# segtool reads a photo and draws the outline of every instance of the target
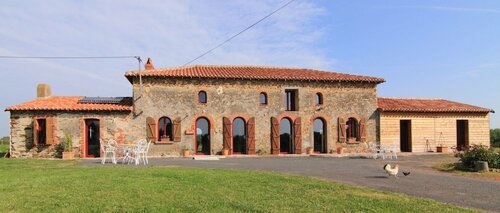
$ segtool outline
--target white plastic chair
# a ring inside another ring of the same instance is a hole
[[[105,165],[106,157],[108,154],[108,153],[111,154],[111,159],[113,164],[117,164],[116,157],[116,141],[112,139],[108,140],[108,142],[106,145],[102,139],[100,139],[100,141],[101,151],[103,152],[102,161],[101,163]]]
[[[137,146],[134,151],[135,159],[135,164],[139,166],[141,159],[145,166],[146,165],[149,163],[148,160],[148,156],[147,156],[151,142],[144,139],[141,139],[137,141]]]
[[[384,153],[388,153],[390,155],[386,156],[391,159],[395,158],[396,159],[397,159],[397,155],[398,149],[397,145],[391,144],[393,145],[389,145],[383,149],[384,151]]]
[[[380,157],[385,160],[385,150],[381,149],[380,146],[375,143],[371,142],[367,142],[368,149],[371,151],[373,159],[378,159],[376,158]]]

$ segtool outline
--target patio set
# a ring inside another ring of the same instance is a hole
[[[111,162],[116,165],[119,160],[123,164],[130,164],[132,163],[138,166],[141,162],[145,165],[149,164],[148,163],[148,156],[147,156],[151,142],[144,139],[140,139],[132,143],[123,144],[119,144],[113,139],[109,139],[106,144],[102,139],[100,142],[101,150],[103,154],[101,163],[105,164],[107,156],[110,155],[111,157]],[[119,158],[117,161],[117,157]]]
[[[393,159],[397,159],[397,153],[399,150],[399,146],[397,145],[387,145],[381,146],[379,143],[367,142],[366,145],[368,149],[371,153],[373,158],[376,159],[380,157],[381,158],[385,160],[386,158]]]

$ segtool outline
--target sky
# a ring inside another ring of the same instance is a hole
[[[439,1],[413,0],[357,0],[328,0],[323,1],[295,0],[289,6],[192,64],[241,65],[260,65],[310,68],[381,77],[387,81],[379,86],[378,95],[386,97],[442,98],[493,109],[500,110],[500,1],[443,0]],[[248,0],[146,1],[111,0],[89,1],[61,1],[57,0],[35,1],[1,0],[0,5],[0,55],[17,56],[131,56],[152,57],[155,67],[174,67],[183,65],[286,3],[288,0]],[[41,82],[52,85],[52,95],[111,96],[132,96],[131,84],[123,77],[126,71],[138,69],[136,59],[57,60],[53,59],[0,59],[0,69],[2,80],[0,86],[0,109],[36,98],[36,85]],[[1,111],[0,116],[0,136],[9,134],[9,113]],[[491,113],[491,128],[500,128],[500,115]]]

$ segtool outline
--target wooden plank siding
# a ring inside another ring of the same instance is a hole
[[[489,126],[489,113],[412,113],[390,112],[380,112],[379,138],[382,145],[388,145],[392,144],[400,146],[400,120],[411,120],[412,134],[412,152],[426,152],[426,140],[428,140],[431,148],[435,152],[436,146],[442,144],[451,147],[457,145],[457,120],[468,120],[469,126],[469,141],[470,145],[475,144],[490,145]]]

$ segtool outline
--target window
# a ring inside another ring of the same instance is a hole
[[[167,117],[163,117],[159,119],[158,126],[158,141],[173,141],[172,127],[172,123],[170,119]]]
[[[287,118],[283,118],[280,122],[280,126],[279,124],[280,130],[280,153],[293,153],[293,136],[294,138],[292,127],[292,122],[291,120]]]
[[[298,109],[298,91],[296,90],[285,90],[285,99],[286,111],[297,111]]]
[[[358,121],[354,118],[349,118],[347,122],[346,123],[347,127],[346,128],[347,137],[351,143],[353,140],[356,141],[358,137]]]
[[[314,152],[325,153],[327,152],[326,145],[326,126],[324,121],[320,118],[316,118],[314,121],[313,125],[314,141]]]
[[[241,118],[235,118],[232,124],[233,145],[233,153],[238,154],[245,154],[247,149],[247,130],[245,121]]]
[[[199,118],[196,122],[196,144],[195,151],[197,154],[201,154],[210,155],[210,123],[207,119],[202,117],[203,118]]]
[[[46,119],[36,119],[36,124],[37,124],[35,128],[36,134],[35,144],[46,144]]]
[[[267,94],[265,92],[261,92],[259,95],[259,101],[261,105],[267,105],[268,101],[267,98]]]
[[[207,103],[207,95],[205,91],[200,91],[198,94],[198,102],[201,103]]]
[[[316,105],[322,105],[323,103],[323,97],[322,93],[318,93],[320,92],[316,93],[315,100]]]

